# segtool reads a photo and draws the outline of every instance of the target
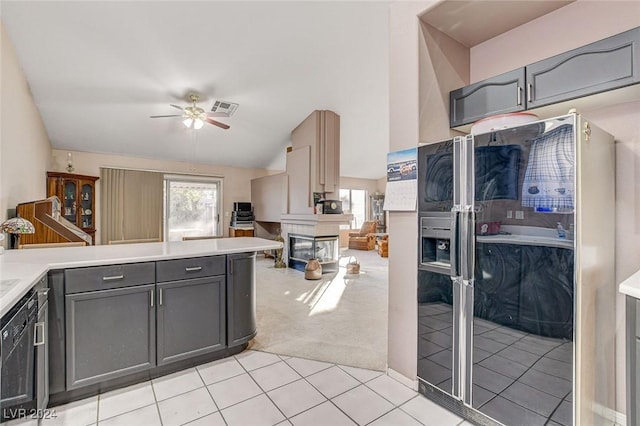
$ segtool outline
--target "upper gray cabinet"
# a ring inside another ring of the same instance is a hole
[[[475,122],[482,118],[498,114],[529,110],[628,86],[640,82],[640,27],[619,34],[529,65],[507,73],[478,82],[450,92],[450,127],[456,127]]]
[[[504,113],[523,111],[525,107],[524,93],[525,81],[525,69],[521,68],[450,92],[450,128],[470,123],[487,116]]]
[[[636,83],[640,81],[640,27],[625,32],[547,59],[526,66],[527,95],[527,108],[530,109],[622,87]]]

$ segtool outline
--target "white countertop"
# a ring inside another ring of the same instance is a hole
[[[254,237],[239,237],[202,240],[93,246],[15,250],[7,250],[0,257],[0,316],[4,315],[48,270],[58,269],[163,260],[259,251],[281,248],[283,243]]]
[[[635,298],[640,299],[640,270],[622,282],[619,286],[619,291],[624,294]]]

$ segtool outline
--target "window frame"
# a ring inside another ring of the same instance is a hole
[[[215,184],[218,186],[218,199],[216,208],[215,235],[213,236],[219,237],[223,236],[223,229],[222,224],[224,198],[223,185],[223,177],[188,175],[176,174],[164,174],[163,179],[163,192],[164,202],[163,215],[164,241],[169,241],[169,225],[168,225],[170,205],[170,182],[202,183]]]
[[[353,215],[353,191],[360,191],[364,192],[364,221],[370,220],[370,207],[369,192],[367,189],[357,188],[339,188],[338,195],[342,191],[348,191],[349,193],[348,197],[349,201],[349,212]],[[358,229],[362,226],[362,222],[359,226],[356,222],[354,228],[354,223],[356,220],[355,214],[353,218],[349,224],[349,229],[353,230]]]

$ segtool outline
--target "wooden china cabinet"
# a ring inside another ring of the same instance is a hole
[[[99,177],[90,176],[60,172],[47,172],[47,196],[57,196],[61,202],[61,215],[66,219],[90,235],[95,245],[95,239],[96,226],[95,219],[95,199],[96,195],[95,184]]]

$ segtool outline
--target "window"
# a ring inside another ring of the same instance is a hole
[[[367,190],[349,189],[340,189],[340,199],[342,202],[343,211],[348,212],[354,215],[351,225],[351,229],[359,229],[367,218],[367,210],[366,206],[367,194]]]
[[[222,194],[222,181],[214,178],[200,178],[185,176],[165,176],[164,199],[165,197],[165,241],[178,241],[187,236],[220,236],[220,217]]]

